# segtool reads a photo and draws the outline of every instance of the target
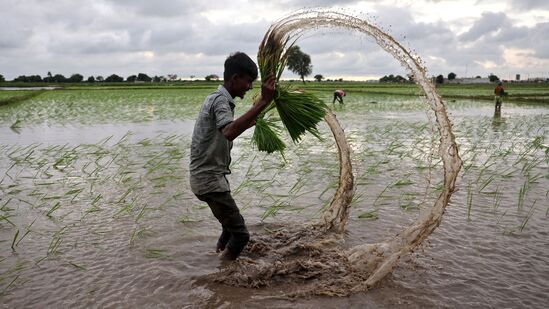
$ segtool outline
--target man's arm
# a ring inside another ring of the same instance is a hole
[[[267,106],[272,100],[274,96],[275,81],[275,77],[272,75],[262,82],[261,95],[260,99],[244,114],[227,125],[221,129],[221,133],[230,141],[234,140],[237,137],[241,134],[247,129],[254,125],[257,117]]]

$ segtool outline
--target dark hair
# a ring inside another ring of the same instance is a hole
[[[246,74],[250,76],[253,80],[257,79],[258,75],[258,69],[256,65],[253,61],[249,56],[242,52],[234,52],[225,60],[224,67],[224,80],[229,80],[233,74]]]

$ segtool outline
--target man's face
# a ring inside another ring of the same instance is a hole
[[[252,89],[253,79],[252,77],[247,74],[239,74],[235,76],[235,82],[234,86],[235,90],[235,95],[243,99],[246,92]]]

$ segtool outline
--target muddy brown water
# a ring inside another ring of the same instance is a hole
[[[207,208],[190,194],[186,169],[191,121],[163,121],[95,126],[29,126],[18,133],[2,128],[1,190],[3,210],[14,226],[2,221],[0,231],[1,304],[4,308],[73,307],[267,307],[279,308],[444,307],[543,308],[548,302],[549,283],[548,160],[543,148],[535,149],[536,139],[546,147],[549,139],[549,108],[506,105],[502,116],[494,118],[491,103],[470,103],[448,107],[464,162],[464,170],[441,224],[418,251],[403,259],[393,273],[372,290],[342,298],[335,297],[281,298],[281,291],[301,288],[298,282],[293,286],[246,289],[205,282],[200,278],[223,267],[213,250],[220,227]],[[419,160],[418,142],[430,137],[428,129],[417,130],[427,119],[424,112],[381,110],[358,113],[352,108],[365,102],[351,101],[337,112],[354,150],[354,165],[358,186],[346,237],[346,246],[376,242],[389,238],[417,218],[429,170],[417,167]],[[247,135],[235,144],[231,181],[236,199],[253,234],[282,227],[306,224],[318,219],[322,208],[331,195],[338,168],[333,142],[308,139],[288,151],[286,164],[277,156],[267,157],[252,150]],[[14,162],[5,155],[28,145],[37,147],[29,156],[36,162],[45,157],[51,165],[60,155],[55,147],[77,147],[73,164],[59,165],[46,171],[40,164],[22,163],[6,172]],[[428,199],[432,199],[439,179],[439,167],[434,166]],[[95,173],[83,166],[98,159],[103,168]],[[11,250],[14,234],[19,230],[19,240],[28,228],[29,233]],[[360,215],[372,211],[377,219],[360,219]],[[110,136],[114,136],[101,147],[84,145],[98,143]],[[279,206],[273,215],[262,218],[273,205]],[[410,184],[393,185],[404,178]],[[61,207],[50,212],[59,201]],[[133,133],[120,141],[129,130]]]

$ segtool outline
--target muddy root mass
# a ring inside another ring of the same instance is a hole
[[[343,240],[339,233],[326,233],[324,229],[318,226],[310,226],[293,229],[284,228],[267,234],[255,235],[248,245],[241,258],[216,273],[209,275],[211,281],[228,285],[250,288],[275,287],[281,291],[281,296],[288,297],[297,297],[314,295],[343,296],[350,295],[357,285],[367,279],[368,275],[353,268],[341,246]]]

